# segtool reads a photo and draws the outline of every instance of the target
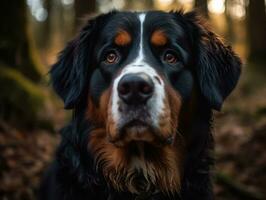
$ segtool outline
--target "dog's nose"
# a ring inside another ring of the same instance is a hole
[[[126,104],[133,105],[145,104],[149,98],[153,95],[154,88],[154,84],[151,78],[147,75],[143,73],[139,73],[135,74],[127,74],[122,77],[118,84],[118,92],[119,96]]]

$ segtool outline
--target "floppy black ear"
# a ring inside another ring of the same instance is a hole
[[[230,46],[225,46],[221,40],[213,32],[209,31],[197,15],[197,14],[192,12],[184,15],[189,20],[190,24],[190,30],[192,34],[193,46],[194,51],[195,49],[195,64],[196,62],[195,70],[199,83],[200,88],[203,95],[213,109],[220,110],[225,99],[231,92],[237,84],[241,71],[241,63],[240,59],[232,50]]]
[[[79,102],[79,98],[82,94],[84,90],[84,86],[88,83],[90,76],[93,70],[92,61],[93,63],[93,51],[94,45],[97,40],[97,36],[98,32],[102,29],[104,22],[108,16],[115,12],[112,12],[107,14],[101,15],[90,20],[86,24],[82,29],[78,35],[71,41],[70,41],[60,55],[57,62],[53,65],[51,71],[50,71],[53,87],[59,96],[63,99],[66,109],[72,109]]]

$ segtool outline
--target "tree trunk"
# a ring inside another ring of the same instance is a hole
[[[249,59],[252,60],[262,59],[266,60],[266,38],[265,40],[266,34],[266,20],[265,5],[265,1],[263,0],[249,0],[249,4],[247,10],[248,17],[247,20],[247,28],[249,44]]]
[[[32,80],[37,81],[41,79],[41,73],[40,66],[36,57],[34,54],[32,40],[31,42],[30,38],[27,25],[27,9],[26,0],[22,0],[18,1],[14,0],[4,0],[0,2],[0,21],[1,25],[0,34],[0,62],[17,70]]]
[[[82,20],[85,16],[96,12],[96,0],[75,0],[75,26],[76,28],[80,26],[82,24]]]
[[[130,10],[146,10],[144,9],[150,10],[154,9],[154,0],[147,0],[141,1],[127,0],[126,2],[125,9]]]
[[[152,0],[146,0],[145,3],[146,10],[147,9],[153,9],[154,5],[154,1]]]
[[[27,10],[26,0],[2,0],[0,3],[0,21],[1,25],[0,34],[0,108],[0,121],[4,121],[17,128],[32,128],[39,127],[42,120],[41,114],[43,114],[44,102],[46,98],[38,84],[36,84],[42,77],[37,58],[36,53],[33,48],[31,38],[28,31]]]
[[[46,20],[45,21],[41,23],[37,22],[37,30],[38,44],[41,49],[41,50],[45,50],[50,46],[51,36],[52,17],[52,4],[53,4],[52,0],[44,0],[43,3],[44,3],[44,7],[47,11],[48,15]]]
[[[232,4],[232,1],[228,0],[225,0],[225,14],[227,25],[227,30],[225,36],[226,40],[230,42],[230,44],[234,43],[235,41],[235,36],[233,26],[234,26],[233,21],[231,15],[230,17],[229,9]]]
[[[209,17],[208,12],[208,1],[206,0],[195,0],[194,7],[195,8],[200,11],[201,14],[207,18]]]

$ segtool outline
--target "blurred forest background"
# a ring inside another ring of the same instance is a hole
[[[231,44],[236,52],[240,55],[244,63],[243,72],[238,87],[227,100],[221,113],[215,113],[216,120],[214,126],[216,145],[216,153],[215,192],[217,200],[228,199],[236,200],[251,199],[266,199],[266,72],[266,17],[265,0],[148,0],[18,0],[1,0],[0,5],[0,143],[0,199],[11,200],[23,199],[28,200],[36,199],[36,193],[41,175],[52,160],[55,148],[59,141],[58,131],[66,122],[71,114],[63,110],[63,104],[50,89],[48,72],[58,53],[64,46],[77,32],[85,15],[106,12],[114,8],[130,10],[159,9],[163,10],[180,9],[187,11],[197,8],[205,16],[214,31],[223,37],[226,43]]]

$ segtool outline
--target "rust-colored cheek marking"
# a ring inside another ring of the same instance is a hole
[[[167,138],[172,135],[173,136],[174,136],[173,133],[175,133],[178,126],[178,118],[180,111],[182,103],[181,102],[181,98],[179,94],[171,87],[168,85],[165,86],[166,95],[166,99],[164,100],[165,106],[163,113],[160,117],[160,122],[159,122],[161,134],[166,138]]]
[[[132,42],[132,38],[131,36],[127,31],[123,30],[119,30],[116,36],[115,37],[114,41],[116,45],[121,46],[125,46],[129,44],[130,44],[131,40]]]
[[[105,126],[106,120],[107,120],[107,116],[108,104],[110,96],[110,91],[109,89],[104,91],[99,100],[99,106],[97,107],[93,102],[91,97],[89,97],[88,102],[87,119],[88,119],[98,125]]]
[[[162,46],[166,45],[167,41],[167,38],[165,34],[162,30],[157,30],[153,32],[150,40],[152,42],[150,43],[156,46]]]

